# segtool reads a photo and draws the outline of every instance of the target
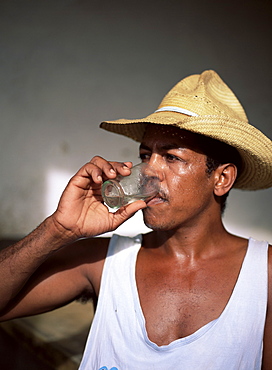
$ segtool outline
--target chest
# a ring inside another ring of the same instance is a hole
[[[185,337],[193,333],[208,323],[218,318],[226,306],[230,298],[236,283],[242,263],[242,259],[234,260],[227,260],[206,262],[193,265],[185,261],[181,262],[171,262],[167,263],[160,261],[152,260],[146,260],[140,256],[136,265],[136,280],[139,298],[142,310],[146,323],[146,329],[150,340],[160,345],[165,345],[179,338]]]

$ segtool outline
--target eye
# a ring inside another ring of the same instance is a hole
[[[168,153],[165,155],[165,157],[168,162],[172,162],[179,161],[180,159],[180,158],[172,154]]]
[[[140,153],[139,158],[140,158],[142,162],[147,161],[150,159],[151,154],[147,153]]]

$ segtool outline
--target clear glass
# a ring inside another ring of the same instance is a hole
[[[102,186],[102,196],[104,201],[110,208],[117,209],[123,206],[133,202],[137,200],[142,200],[147,201],[151,199],[158,194],[159,190],[159,179],[155,171],[146,163],[141,163],[132,167],[130,176],[124,176],[118,175],[115,179],[111,179],[104,182]]]

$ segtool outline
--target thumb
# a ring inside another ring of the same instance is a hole
[[[140,200],[138,201],[136,201],[119,209],[113,214],[114,220],[114,227],[116,228],[119,226],[134,215],[138,210],[146,208],[146,204],[144,201]]]

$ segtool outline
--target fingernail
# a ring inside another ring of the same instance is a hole
[[[110,169],[110,173],[115,174],[115,170],[114,169]]]
[[[97,180],[100,182],[102,182],[103,181],[101,176],[99,176],[101,175],[97,176]]]

